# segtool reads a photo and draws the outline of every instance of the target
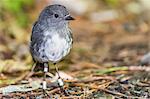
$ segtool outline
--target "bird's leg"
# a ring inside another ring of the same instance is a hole
[[[43,69],[44,73],[43,82],[43,87],[42,85],[43,89],[43,90],[47,89],[46,76],[46,75],[48,71],[49,64],[47,63],[43,63],[44,67],[44,71]]]
[[[59,74],[58,68],[56,64],[57,63],[54,63],[55,69],[58,76],[58,83],[61,88],[64,84],[63,80],[62,79]]]
[[[64,94],[68,96],[68,92],[63,88],[64,84],[64,82],[62,78],[60,76],[58,70],[58,66],[57,68],[56,63],[54,63],[55,69],[58,76],[58,81],[57,79],[58,83],[58,84],[62,92],[64,92]]]
[[[46,91],[47,87],[46,76],[49,69],[49,65],[46,61],[46,63],[43,63],[44,67],[43,73],[44,72],[42,87],[43,91],[44,95],[45,94],[49,97],[50,97]]]

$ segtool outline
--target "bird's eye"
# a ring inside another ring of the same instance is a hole
[[[55,18],[58,18],[60,16],[58,14],[54,14]]]

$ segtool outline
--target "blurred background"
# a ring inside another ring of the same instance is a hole
[[[150,36],[150,31],[149,27],[150,23],[150,0],[87,0],[27,0],[1,0],[0,7],[0,55],[1,71],[9,71],[10,67],[15,64],[19,67],[27,66],[31,67],[32,61],[29,51],[29,45],[32,26],[37,19],[42,9],[46,6],[52,4],[60,4],[65,5],[72,14],[77,20],[71,22],[70,26],[73,32],[74,42],[73,49],[68,57],[61,63],[60,68],[72,71],[79,70],[87,67],[92,64],[94,65],[96,64],[100,66],[110,66],[135,65],[139,65],[141,57],[145,54],[149,52]]]
[[[134,96],[143,97],[139,99],[146,99],[150,98],[150,67],[146,66],[138,66],[144,63],[150,63],[150,0],[0,0],[0,97],[2,97],[1,92],[14,92],[14,97],[16,98],[15,94],[19,95],[13,87],[5,85],[15,84],[18,88],[17,84],[20,84],[37,81],[36,84],[37,85],[40,79],[42,80],[42,73],[37,72],[29,76],[33,62],[31,56],[29,52],[29,46],[32,26],[37,19],[40,13],[47,5],[56,4],[61,4],[67,7],[72,16],[74,16],[76,20],[75,21],[71,21],[70,26],[73,32],[74,43],[71,52],[62,62],[58,64],[60,72],[62,77],[73,80],[79,80],[79,84],[75,87],[72,86],[68,87],[69,90],[78,96],[86,96],[86,93],[93,93],[92,99],[96,94],[96,97],[100,97],[105,92],[111,94],[111,96],[115,95],[119,97],[125,96],[127,99],[133,98],[127,96]],[[55,67],[50,66],[50,72],[55,74]],[[28,97],[34,92],[25,92],[21,95],[27,94]],[[39,94],[37,89],[35,93]],[[57,92],[53,90],[54,94]],[[31,88],[31,86],[25,88]],[[62,93],[55,96],[61,95]],[[2,86],[7,86],[3,88]],[[99,90],[102,88],[104,90]],[[88,99],[90,97],[87,95]],[[51,81],[51,79],[47,78]],[[19,88],[22,89],[23,87]]]

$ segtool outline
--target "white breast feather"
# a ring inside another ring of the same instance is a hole
[[[60,37],[59,34],[55,33],[57,34],[54,34],[50,40],[49,38],[45,44],[46,49],[45,47],[45,53],[49,59],[51,61],[55,62],[60,60],[64,55],[64,53],[63,52],[67,50],[68,50],[69,45],[68,45],[67,41],[63,38]]]

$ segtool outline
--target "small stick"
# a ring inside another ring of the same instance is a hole
[[[119,92],[111,91],[107,89],[100,88],[98,89],[104,91],[113,95],[116,95],[125,97],[129,99],[133,99],[131,98],[136,99],[134,98],[138,99],[141,97],[128,96]]]
[[[25,78],[26,79],[27,79],[33,75],[34,74],[34,70],[36,65],[36,63],[33,63],[32,66],[32,68],[30,72]]]

